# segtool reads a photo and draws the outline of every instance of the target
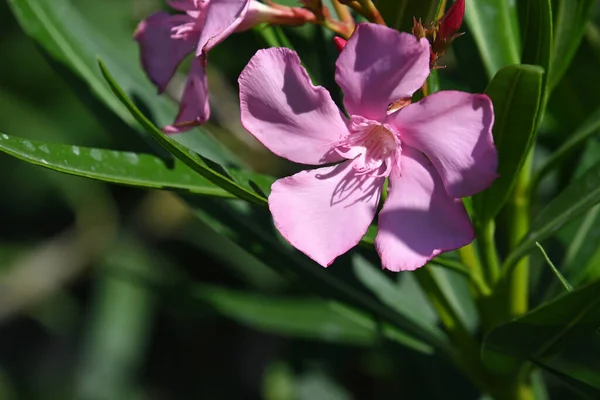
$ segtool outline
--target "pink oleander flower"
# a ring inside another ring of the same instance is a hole
[[[138,26],[133,36],[140,46],[141,62],[151,81],[158,87],[159,93],[163,93],[172,78],[178,66],[186,56],[193,53],[194,57],[185,86],[178,114],[173,124],[163,128],[166,133],[182,132],[208,121],[210,114],[208,95],[208,87],[205,70],[207,52],[235,31],[241,31],[263,22],[295,24],[308,20],[311,16],[299,8],[281,7],[271,7],[254,0],[167,0],[170,7],[184,13],[173,15],[162,12],[157,13],[142,21]]]
[[[429,41],[376,24],[359,24],[338,58],[335,80],[344,92],[344,104],[349,118],[335,105],[326,89],[313,86],[296,53],[287,49],[275,48],[258,51],[240,75],[241,120],[244,127],[275,154],[298,163],[323,166],[277,180],[272,186],[269,205],[276,227],[290,243],[322,266],[329,266],[334,259],[356,245],[366,232],[376,213],[386,178],[389,179],[387,198],[379,215],[378,232],[375,243],[384,268],[395,271],[417,269],[440,253],[468,245],[474,238],[472,226],[460,198],[472,195],[488,187],[496,177],[497,157],[491,132],[494,117],[492,103],[487,96],[454,91],[438,92],[389,114],[388,105],[400,99],[409,99],[424,83],[429,74]]]

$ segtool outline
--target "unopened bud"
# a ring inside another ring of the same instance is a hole
[[[298,7],[289,7],[276,4],[264,4],[256,0],[251,0],[246,14],[243,20],[236,30],[243,31],[263,23],[282,25],[302,25],[302,24],[315,21],[315,15],[308,10]]]
[[[432,45],[432,51],[433,53],[430,65],[432,68],[436,66],[437,60],[443,56],[454,39],[455,39],[463,34],[457,33],[463,21],[465,10],[465,0],[456,0],[448,10],[441,20],[437,22],[437,26],[434,27],[435,31],[434,39]]]
[[[457,33],[461,26],[463,21],[465,10],[465,0],[456,0],[453,5],[449,8],[447,12],[439,23],[439,29],[438,33],[442,40],[447,41],[451,41]]]
[[[347,40],[337,36],[333,37],[334,43],[339,52],[341,52],[344,48],[347,42]]]

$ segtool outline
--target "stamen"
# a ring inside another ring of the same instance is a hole
[[[385,176],[389,175],[393,164],[398,158],[400,147],[398,136],[393,127],[373,121],[365,119],[361,117],[353,116],[351,120],[351,134],[342,140],[336,147],[335,151],[345,158],[355,160],[353,166],[357,175],[372,174],[376,174],[373,176]]]

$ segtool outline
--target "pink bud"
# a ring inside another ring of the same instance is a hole
[[[347,42],[347,40],[337,36],[333,37],[334,43],[339,52],[341,52],[344,48]]]
[[[458,31],[463,21],[465,10],[465,0],[456,0],[452,6],[449,9],[442,19],[439,24],[439,34],[443,40],[451,40]]]
[[[283,6],[274,3],[264,4],[256,0],[249,0],[249,5],[246,13],[241,23],[235,31],[243,31],[249,29],[262,23],[266,23],[278,25],[301,25],[306,23],[315,21],[315,17],[313,13],[305,9],[298,7],[291,7]]]

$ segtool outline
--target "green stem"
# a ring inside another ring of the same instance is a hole
[[[530,152],[517,180],[516,186],[509,204],[510,220],[508,232],[508,241],[510,249],[514,249],[518,245],[520,241],[529,231],[529,192],[528,188],[530,183],[533,152]],[[529,255],[521,259],[512,270],[507,278],[507,318],[510,319],[527,312],[528,308],[529,264]]]
[[[351,32],[355,29],[355,22],[353,17],[348,6],[340,3],[339,0],[332,0],[332,4],[340,21],[341,21],[348,26]]]
[[[491,289],[487,282],[485,281],[482,266],[475,251],[474,244],[472,243],[457,250],[464,265],[468,267],[471,280],[475,287],[477,295],[486,296],[490,295]]]
[[[500,264],[495,243],[495,222],[491,220],[483,223],[481,227],[478,230],[478,241],[477,241],[480,253],[485,267],[483,272],[487,283],[493,286],[500,276]]]
[[[379,11],[375,5],[371,0],[358,0],[358,2],[361,6],[363,11],[363,16],[371,22],[385,26],[387,25],[383,19]]]

